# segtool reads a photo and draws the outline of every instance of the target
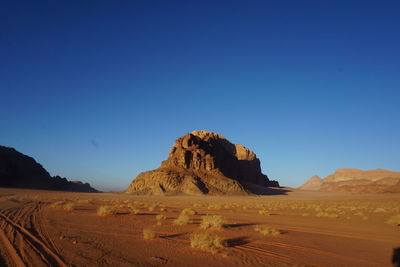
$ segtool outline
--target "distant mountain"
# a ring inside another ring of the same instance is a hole
[[[315,175],[314,175],[302,185],[299,187],[298,188],[298,189],[305,190],[313,190],[317,191],[320,190],[322,182],[322,180],[319,176]]]
[[[312,177],[298,188],[302,190],[309,190],[331,192],[341,192],[364,193],[369,193],[400,192],[400,172],[391,171],[383,169],[379,169],[363,171],[364,170],[346,168],[342,168],[321,180],[317,175]]]
[[[90,186],[90,184],[77,181],[72,182],[58,176],[52,177],[50,175],[43,167],[32,158],[19,152],[13,148],[2,146],[0,146],[0,187],[10,187],[34,189],[57,190],[67,191],[88,192],[99,192]]]
[[[260,162],[253,151],[239,144],[233,144],[220,134],[207,131],[194,131],[177,139],[169,153],[168,159],[162,162],[160,168],[139,174],[132,182],[126,192],[133,194],[176,194],[199,195],[207,194],[210,195],[240,195],[252,193],[257,194],[268,194],[267,187],[277,187],[280,183],[268,179],[266,175],[262,174],[260,166]]]

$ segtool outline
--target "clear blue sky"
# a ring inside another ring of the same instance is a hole
[[[261,161],[263,172],[283,185],[297,186],[314,174],[325,176],[342,167],[367,169],[382,168],[400,171],[400,1],[146,1],[3,1],[0,10],[0,144],[12,147],[35,158],[52,174],[86,181],[103,190],[123,190],[139,172],[156,168],[165,159],[175,139],[190,131],[204,129],[220,133],[233,142],[242,144],[255,151]]]

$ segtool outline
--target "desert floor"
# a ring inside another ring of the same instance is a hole
[[[136,196],[121,194],[104,193],[92,194],[0,188],[0,265],[19,266],[222,266],[391,266],[393,248],[400,247],[400,226],[387,223],[388,219],[400,212],[400,194],[378,194],[360,195],[295,191],[280,195],[241,197]],[[191,234],[209,232],[225,241],[225,247],[212,249],[212,241],[204,250],[191,247]],[[202,217],[208,214],[221,216],[225,224],[223,228],[200,229]],[[186,207],[198,213],[189,217],[191,222],[185,225],[175,225],[174,221]],[[116,214],[101,216],[96,212],[100,206],[109,206]],[[275,229],[277,234],[256,232],[255,227]],[[143,229],[150,229],[155,233],[155,238],[145,239]],[[158,214],[164,214],[167,218],[156,220]]]

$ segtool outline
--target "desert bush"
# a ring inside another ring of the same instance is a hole
[[[181,214],[190,215],[194,215],[198,213],[194,210],[190,208],[186,208],[182,210],[181,213]]]
[[[153,204],[148,206],[148,211],[154,211],[157,206],[156,204]]]
[[[265,215],[270,216],[271,215],[269,211],[265,209],[261,210],[258,212],[260,215]]]
[[[204,215],[206,216],[202,216],[202,220],[200,226],[200,228],[205,229],[213,227],[213,228],[222,229],[220,228],[224,227],[224,223],[225,223],[222,217],[223,216],[217,215]]]
[[[360,216],[364,216],[364,213],[360,211],[357,212],[353,215]]]
[[[384,213],[387,211],[383,208],[377,208],[372,212],[377,213]]]
[[[68,202],[64,201],[59,201],[52,203],[50,206],[50,207],[55,208],[62,207]]]
[[[89,204],[90,202],[90,200],[86,199],[79,199],[78,198],[77,203],[82,204]]]
[[[321,212],[320,212],[316,214],[317,217],[321,217],[332,218],[338,218],[338,215],[333,213]]]
[[[266,235],[279,235],[282,233],[278,230],[267,226],[258,226],[254,227],[254,230],[261,233],[261,234]]]
[[[116,214],[117,212],[116,208],[113,206],[109,206],[105,205],[107,206],[102,206],[98,208],[97,213],[97,214],[101,216],[112,215]]]
[[[206,232],[196,232],[198,233],[193,233],[190,238],[191,246],[191,247],[196,248],[213,253],[217,252],[218,250],[227,246],[227,242],[221,238],[214,234]]]
[[[164,207],[161,207],[160,210],[162,212],[164,212],[168,210]]]
[[[144,229],[143,230],[143,238],[146,240],[150,239],[154,239],[156,236],[155,232],[152,229],[146,228]]]
[[[396,214],[398,215],[395,215],[389,218],[386,223],[388,224],[395,225],[399,226],[400,224],[400,214]]]
[[[131,205],[131,206],[128,207],[129,209],[130,214],[134,214],[136,215],[140,214],[140,209],[135,207]]]
[[[309,216],[309,213],[302,213],[302,216],[305,217]]]
[[[64,204],[63,207],[64,210],[70,211],[74,210],[75,205],[72,203],[71,202]]]
[[[165,220],[167,219],[167,216],[163,214],[160,214],[156,216],[157,224],[157,225],[161,225],[163,223],[160,221]]]
[[[177,219],[176,219],[172,222],[177,225],[185,225],[191,223],[191,220],[189,216],[185,214],[180,214]]]
[[[221,209],[221,205],[215,204],[210,204],[208,207],[209,210],[217,210]]]

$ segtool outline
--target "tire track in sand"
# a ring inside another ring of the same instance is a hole
[[[4,232],[3,230],[2,240],[6,247],[8,247],[8,252],[12,259],[18,261],[14,254],[18,255],[17,250],[24,251],[27,245],[32,247],[30,248],[39,255],[42,260],[46,265],[67,267],[67,266],[60,257],[49,248],[44,242],[34,235],[24,227],[19,224],[9,217],[2,212],[0,212],[0,217],[5,224],[9,227],[9,232]],[[14,235],[19,234],[23,241],[21,246],[21,242],[18,244],[13,244],[7,236],[7,234]],[[22,218],[22,216],[18,216],[22,213],[17,212],[17,216],[16,217]],[[18,256],[21,261],[23,261],[20,256]],[[33,207],[32,211],[36,209]],[[28,215],[28,212],[24,213]]]

